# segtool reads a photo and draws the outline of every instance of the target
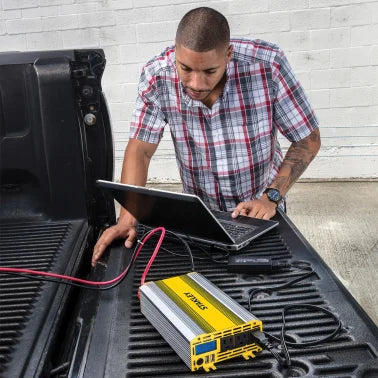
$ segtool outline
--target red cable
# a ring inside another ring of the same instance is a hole
[[[24,273],[50,277],[63,279],[85,284],[90,285],[96,285],[103,286],[112,284],[118,281],[124,277],[127,273],[131,266],[133,264],[145,243],[152,235],[159,231],[161,231],[160,237],[154,251],[144,272],[142,278],[144,280],[152,263],[156,256],[163,241],[165,234],[165,228],[159,227],[149,232],[140,243],[134,258],[120,275],[113,279],[108,281],[91,281],[69,276],[54,273],[32,270],[28,269],[5,267],[0,267],[0,272],[5,272]]]

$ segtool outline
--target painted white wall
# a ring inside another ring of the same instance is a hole
[[[307,93],[320,120],[323,145],[319,154],[303,177],[312,178],[327,178],[378,177],[378,1],[360,0],[127,0],[0,0],[0,51],[61,49],[68,48],[102,47],[107,55],[107,65],[103,81],[103,87],[110,106],[115,140],[116,158],[116,170],[115,179],[119,178],[124,149],[127,142],[130,117],[133,109],[140,69],[146,61],[172,43],[178,22],[187,11],[198,6],[210,6],[224,13],[230,22],[232,35],[264,39],[279,44],[284,50]],[[179,179],[168,128],[152,162],[149,178],[156,181],[173,181]],[[288,144],[284,139],[281,144],[287,149]]]

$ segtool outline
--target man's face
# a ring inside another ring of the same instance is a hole
[[[232,52],[232,47],[220,50],[215,49],[205,52],[198,52],[191,50],[180,44],[176,44],[176,64],[179,77],[188,95],[195,100],[202,101],[206,99],[221,80],[225,72],[227,63],[230,61]]]

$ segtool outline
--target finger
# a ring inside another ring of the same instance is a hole
[[[101,257],[105,251],[107,247],[111,244],[111,242],[120,237],[120,233],[115,226],[113,226],[105,230],[97,242],[94,248],[92,259],[92,266],[95,266],[97,262]]]
[[[243,210],[247,213],[249,212],[249,207],[246,202],[242,202],[237,205],[232,214],[232,217],[235,218],[240,215],[241,215]]]
[[[256,213],[255,218],[262,219],[263,219],[263,218],[267,212],[266,213],[266,209],[262,207],[262,208],[259,209]]]
[[[234,218],[235,218],[239,216],[241,211],[240,208],[239,210],[237,206],[232,213],[231,215],[233,219]]]
[[[240,212],[240,215],[247,216],[248,214],[248,209],[243,208]]]
[[[125,242],[125,247],[127,248],[131,248],[133,245],[137,236],[136,228],[134,227],[130,229],[129,232],[128,236]]]
[[[248,214],[248,217],[256,217],[256,215],[258,212],[260,208],[259,206],[255,205],[251,207]]]

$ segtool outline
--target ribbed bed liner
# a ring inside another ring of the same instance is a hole
[[[0,274],[0,376],[9,377],[23,376],[23,372],[26,367],[29,372],[44,358],[43,354],[59,322],[68,290],[66,286],[48,282],[41,282],[18,276]],[[49,221],[6,223],[0,223],[0,266],[4,266],[56,272],[70,274],[74,274],[77,268],[77,261],[82,251],[88,230],[87,224],[84,220],[63,221]]]
[[[262,275],[229,274],[224,267],[208,260],[196,261],[196,270],[204,275],[233,298],[247,308],[249,290],[258,287],[262,288],[253,300],[252,312],[263,321],[264,329],[278,337],[281,327],[281,309],[288,304],[304,303],[318,305],[328,308],[338,316],[342,322],[344,330],[338,338],[315,347],[302,349],[290,349],[292,367],[290,371],[281,368],[269,352],[263,351],[254,359],[247,361],[237,358],[216,364],[217,370],[207,374],[203,372],[192,373],[140,312],[139,302],[136,295],[141,275],[153,249],[152,243],[148,243],[137,261],[133,277],[129,277],[118,289],[104,294],[99,309],[101,316],[97,324],[102,324],[105,329],[112,329],[111,333],[93,335],[85,376],[128,377],[192,377],[196,375],[216,377],[314,377],[378,377],[378,333],[377,328],[285,215],[278,215],[279,227],[258,239],[240,253],[262,256],[269,256],[277,260],[298,259],[310,261],[317,274],[288,289],[278,291],[271,294],[264,292],[264,288],[281,284],[304,273],[294,269],[278,273]],[[314,340],[328,335],[336,327],[333,318],[323,313],[299,310],[289,313],[286,318],[288,338],[301,342]],[[170,255],[161,250],[147,277],[149,281],[190,272],[189,258]],[[112,250],[108,263],[109,276],[114,275],[117,269],[126,265],[127,253],[121,248]],[[163,245],[175,253],[186,254],[185,247],[174,241],[166,241]],[[195,255],[203,256],[194,248]],[[101,350],[108,350],[101,356]],[[98,345],[101,339],[101,349]]]

